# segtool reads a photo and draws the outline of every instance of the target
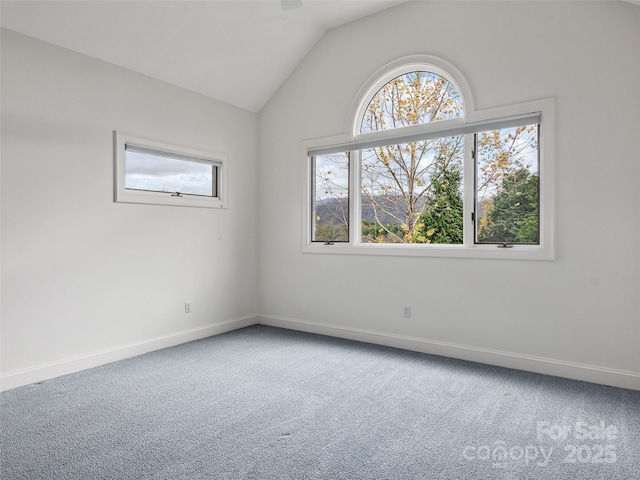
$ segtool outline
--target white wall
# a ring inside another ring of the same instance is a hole
[[[452,344],[469,348],[467,358],[484,359],[482,352],[508,353],[504,365],[533,357],[537,361],[524,366],[534,370],[547,361],[568,367],[586,367],[587,376],[600,372],[627,375],[628,385],[640,388],[640,155],[637,142],[640,129],[640,8],[621,2],[416,2],[400,6],[328,32],[260,114],[260,310],[268,323],[341,335],[364,331],[427,341],[433,345]],[[376,70],[395,59],[412,54],[431,54],[456,65],[469,83],[478,109],[549,97],[556,97],[557,257],[554,262],[347,256],[301,253],[301,141],[345,133],[349,109],[359,89]],[[412,319],[402,319],[402,305],[412,305]],[[465,356],[460,349],[451,348],[451,355]]]
[[[257,310],[257,115],[114,66],[3,29],[2,42],[2,372],[9,388],[13,373],[35,371],[28,379],[48,376],[218,331],[214,327],[234,320],[253,319]],[[122,204],[113,203],[113,130],[194,148],[228,153],[230,200],[227,210]],[[184,301],[192,302],[192,314],[184,314]],[[67,366],[37,372],[44,366],[55,366],[61,362]],[[113,353],[122,346],[139,345]],[[65,362],[82,357],[84,362]]]
[[[400,6],[328,32],[258,116],[111,65],[8,31],[2,31],[2,389],[250,323],[258,310],[266,323],[378,341],[462,357],[640,388],[640,156],[636,141],[640,125],[640,8],[619,2],[418,2]],[[455,65],[468,80],[478,109],[552,96],[557,101],[557,261],[551,262],[315,255],[301,253],[301,141],[345,132],[349,109],[358,90],[379,67],[402,56],[422,53],[438,56]],[[228,210],[113,204],[112,130],[229,154],[231,199]],[[401,319],[402,305],[411,304],[413,319]],[[192,301],[193,314],[183,314],[183,302]]]

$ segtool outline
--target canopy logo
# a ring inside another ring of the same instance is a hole
[[[616,441],[619,435],[619,430],[617,426],[603,421],[593,424],[581,420],[571,424],[553,424],[548,421],[536,421],[536,438],[540,444],[536,445],[508,445],[503,441],[497,441],[490,445],[467,445],[462,452],[462,457],[469,461],[477,460],[490,463],[493,468],[515,468],[518,464],[545,467],[556,457],[563,463],[611,464],[618,461]],[[563,443],[563,448],[556,444]]]

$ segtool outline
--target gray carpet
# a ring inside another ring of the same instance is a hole
[[[2,393],[1,398],[1,479],[309,479],[575,479],[640,480],[640,392],[602,386],[262,326],[255,326]]]

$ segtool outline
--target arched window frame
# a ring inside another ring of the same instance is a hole
[[[303,172],[303,221],[302,252],[309,253],[354,254],[375,255],[540,260],[553,260],[555,255],[554,246],[554,235],[555,171],[554,167],[555,123],[555,103],[552,97],[476,111],[470,88],[461,73],[452,65],[440,58],[428,55],[415,55],[399,59],[384,66],[372,75],[359,90],[350,108],[345,130],[345,134],[302,142],[305,161]],[[539,245],[516,245],[511,248],[498,248],[494,245],[475,244],[475,228],[472,218],[475,213],[475,188],[473,175],[466,173],[463,179],[464,203],[464,241],[462,245],[426,244],[376,244],[360,242],[360,165],[359,150],[364,145],[372,146],[404,141],[417,135],[434,135],[458,129],[464,133],[465,146],[463,167],[465,172],[474,172],[475,162],[470,145],[474,144],[474,133],[512,123],[534,115],[538,115],[540,140],[539,147],[540,210]],[[438,74],[453,84],[461,98],[463,107],[463,116],[456,118],[443,120],[412,126],[364,133],[360,133],[361,122],[368,105],[376,93],[389,82],[399,76],[414,71],[424,71]],[[351,155],[349,188],[351,192],[349,203],[349,241],[342,243],[324,243],[311,241],[312,221],[310,178],[312,174],[310,160],[314,155],[329,151],[349,151]]]
[[[466,114],[469,109],[473,110],[473,101],[470,89],[459,71],[452,65],[437,57],[425,55],[417,55],[402,58],[384,66],[371,76],[356,95],[348,116],[349,120],[346,131],[351,133],[352,139],[378,136],[382,138],[387,137],[392,138],[397,135],[397,129],[360,134],[360,124],[370,102],[380,89],[398,76],[417,71],[425,71],[436,74],[444,78],[452,84],[460,95],[463,108],[463,113],[462,117],[434,122],[405,128],[423,131],[432,128],[437,129],[439,124],[447,121],[446,125],[466,123]],[[394,136],[391,132],[395,132]]]

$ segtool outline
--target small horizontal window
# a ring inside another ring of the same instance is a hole
[[[115,138],[116,185],[115,202],[220,208],[226,207],[226,194],[224,184],[224,161],[225,155],[199,151],[116,133]]]

